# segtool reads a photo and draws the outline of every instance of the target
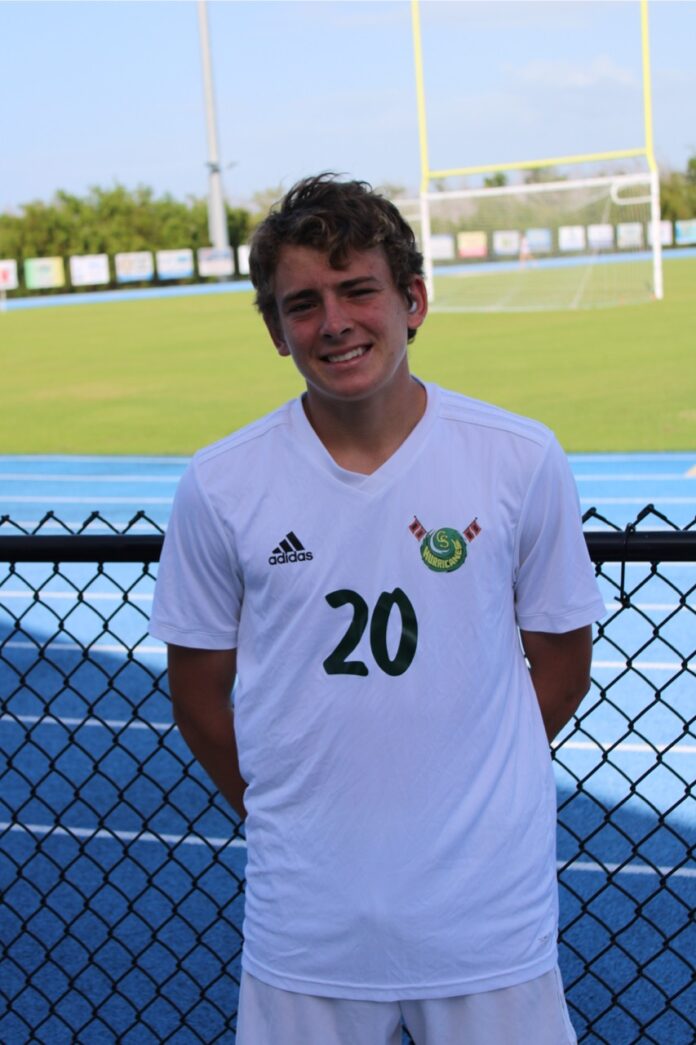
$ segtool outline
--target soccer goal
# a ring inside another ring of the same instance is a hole
[[[421,233],[432,296],[438,310],[458,311],[561,309],[602,307],[643,302],[657,296],[655,263],[659,253],[660,229],[655,237],[653,226],[658,179],[651,172],[639,174],[578,178],[535,184],[506,185],[493,188],[425,193],[421,203]]]
[[[659,177],[653,154],[646,0],[640,0],[645,144],[639,148],[433,171],[429,164],[418,0],[412,0],[412,19],[417,88],[421,159],[421,190],[416,213],[413,202],[403,208],[416,227],[424,256],[429,295],[436,311],[487,311],[597,308],[645,302],[663,297]],[[452,179],[495,174],[484,187],[448,187]]]

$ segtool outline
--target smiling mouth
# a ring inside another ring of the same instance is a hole
[[[337,353],[323,357],[325,361],[332,363],[341,363],[348,362],[354,359],[362,357],[370,349],[365,346],[362,346],[347,350],[342,353]]]

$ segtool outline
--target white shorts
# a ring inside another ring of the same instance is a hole
[[[402,1020],[417,1045],[576,1045],[577,1039],[568,1015],[560,973],[557,967],[540,977],[512,987],[481,993],[433,1000],[361,1001],[320,997],[286,991],[263,983],[246,972],[242,972],[236,1045],[402,1045]]]

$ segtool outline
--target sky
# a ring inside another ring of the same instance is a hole
[[[208,159],[197,0],[0,0],[0,71],[4,100],[0,107],[0,211],[12,211],[34,199],[49,200],[58,189],[82,195],[90,186],[145,185],[180,198],[206,194]],[[409,0],[208,0],[208,10],[220,149],[226,195],[232,204],[247,204],[256,192],[290,185],[301,176],[330,169],[416,194],[421,176],[410,6]],[[634,0],[548,0],[534,3],[523,0],[420,0],[430,169],[497,163],[642,146],[644,142],[639,4]],[[696,151],[696,0],[652,0],[649,6],[655,154],[661,166],[681,170]]]

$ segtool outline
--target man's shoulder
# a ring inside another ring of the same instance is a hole
[[[497,434],[503,437],[527,441],[542,449],[555,439],[554,434],[546,425],[539,421],[510,411],[502,407],[449,390],[440,388],[439,392],[440,396],[440,418],[456,425],[469,426],[487,430],[493,437]]]
[[[289,426],[293,400],[266,415],[253,421],[222,438],[198,450],[194,455],[193,462],[199,471],[208,471],[227,464],[236,459],[243,459],[247,452],[252,452],[259,441],[280,433]]]

